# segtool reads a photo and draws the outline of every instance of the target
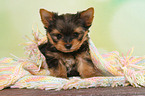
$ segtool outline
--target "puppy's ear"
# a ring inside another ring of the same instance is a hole
[[[91,26],[93,20],[94,14],[94,8],[92,7],[86,10],[81,12],[81,17],[80,15],[81,19],[83,19],[84,20],[87,27]]]
[[[40,14],[42,22],[43,23],[45,28],[48,28],[49,24],[49,20],[50,21],[53,19],[54,13],[48,11],[44,9],[40,9]]]

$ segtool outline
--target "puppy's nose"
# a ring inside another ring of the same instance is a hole
[[[72,46],[72,44],[67,44],[64,46],[68,49],[70,49]]]

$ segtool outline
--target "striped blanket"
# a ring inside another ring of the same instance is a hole
[[[111,87],[120,86],[124,86],[131,85],[135,87],[140,87],[145,86],[145,57],[142,57],[132,56],[133,50],[133,48],[129,50],[126,56],[122,55],[121,57],[117,51],[115,51],[101,55],[99,53],[91,40],[89,41],[90,47],[90,51],[92,58],[92,60],[96,67],[100,69],[104,76],[100,77],[85,78],[83,79],[79,77],[72,77],[68,79],[61,78],[49,76],[49,72],[48,67],[45,61],[45,58],[41,53],[38,48],[38,44],[39,45],[47,41],[47,38],[37,29],[36,33],[33,29],[34,40],[28,37],[26,38],[31,42],[25,43],[26,47],[26,53],[27,53],[29,57],[24,59],[16,57],[12,58],[1,58],[0,61],[0,90],[1,90],[7,87],[14,88],[24,88],[43,89],[47,90],[54,89],[56,90],[67,89],[77,88],[76,89],[82,88],[97,87],[102,86],[100,87],[113,86]]]

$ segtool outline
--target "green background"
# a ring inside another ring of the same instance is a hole
[[[32,33],[32,25],[34,25],[34,27],[37,23],[39,28],[45,35],[45,31],[42,24],[40,20],[39,10],[40,8],[44,8],[50,11],[58,12],[59,14],[68,13],[76,13],[77,11],[81,11],[86,9],[90,7],[94,7],[95,9],[95,15],[92,27],[90,32],[91,38],[95,44],[98,49],[100,53],[104,53],[116,50],[122,53],[126,53],[131,47],[135,47],[134,55],[141,56],[145,55],[145,0],[0,0],[0,58],[3,57],[11,57],[10,53],[15,55],[18,57],[25,57],[24,52],[23,46],[18,44],[26,42],[25,41],[24,36],[27,35],[32,38],[31,31]]]

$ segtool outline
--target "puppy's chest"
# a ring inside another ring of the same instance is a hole
[[[59,60],[58,61],[62,62],[65,67],[66,67],[67,71],[67,73],[70,73],[72,71],[77,70],[77,66],[79,62],[79,60],[78,58],[77,60],[78,56],[77,54],[74,55],[70,54],[66,54],[54,52],[49,52],[47,55],[55,58]]]
[[[70,56],[62,56],[61,60],[62,59],[64,63],[64,65],[68,68],[66,69],[70,70],[76,66],[76,61],[74,57],[75,56],[68,55]]]

